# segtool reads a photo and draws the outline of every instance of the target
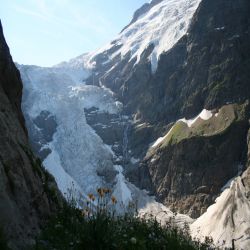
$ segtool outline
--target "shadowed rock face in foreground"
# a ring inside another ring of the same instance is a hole
[[[25,246],[33,243],[33,239],[40,229],[46,219],[55,210],[58,205],[59,194],[55,183],[52,177],[41,168],[40,161],[35,158],[32,153],[29,145],[24,120],[21,109],[22,85],[19,72],[16,68],[13,62],[7,45],[4,38],[2,27],[0,22],[0,226],[3,230],[9,242],[9,246],[13,249],[21,249]]]

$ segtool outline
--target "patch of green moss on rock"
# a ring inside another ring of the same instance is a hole
[[[170,145],[176,144],[185,139],[193,137],[197,137],[206,136],[204,137],[212,136],[220,134],[225,133],[230,126],[235,122],[242,121],[245,117],[247,104],[237,105],[239,104],[229,104],[222,107],[218,110],[213,110],[213,115],[210,119],[206,120],[199,118],[196,120],[194,124],[190,127],[183,121],[180,120],[175,123],[171,129],[168,134],[160,144],[155,149],[151,149],[151,151],[155,151],[158,148],[164,148]]]

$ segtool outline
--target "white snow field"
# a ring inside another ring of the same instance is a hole
[[[172,48],[182,36],[186,34],[191,20],[201,0],[165,0],[152,7],[148,12],[138,18],[139,19],[124,30],[110,43],[93,53],[90,58],[88,65],[94,64],[94,57],[99,54],[104,52],[114,46],[121,45],[121,48],[116,51],[111,55],[111,59],[119,55],[124,56],[128,53],[130,53],[130,60],[137,58],[136,63],[139,63],[141,55],[149,45],[153,44],[154,48],[149,58],[152,68],[152,72],[156,71],[158,64],[158,60],[161,54]]]

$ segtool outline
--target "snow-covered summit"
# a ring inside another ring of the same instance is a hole
[[[115,46],[122,46],[110,56],[110,60],[118,55],[124,56],[128,53],[131,53],[130,61],[136,57],[136,63],[140,62],[140,57],[145,50],[149,45],[153,44],[154,48],[149,58],[151,62],[153,73],[157,68],[159,58],[162,53],[167,51],[172,48],[181,37],[186,34],[191,20],[201,0],[164,0],[155,5],[146,12],[138,17],[136,21],[123,30],[113,41],[91,55],[89,65],[94,62],[95,56],[106,51]]]
[[[152,71],[155,72],[157,68],[160,55],[173,47],[182,36],[186,34],[191,20],[201,0],[164,0],[158,1],[152,1],[147,4],[147,8],[140,13],[140,9],[136,12],[137,16],[132,20],[130,24],[123,29],[121,33],[106,45],[92,52],[82,54],[68,61],[60,63],[54,66],[55,68],[80,69],[89,72],[96,66],[96,57],[101,54],[108,54],[110,62],[119,55],[122,60],[125,55],[130,54],[130,61],[135,58],[136,60],[135,64],[139,63],[142,53],[151,45],[155,46],[149,57],[151,63]]]

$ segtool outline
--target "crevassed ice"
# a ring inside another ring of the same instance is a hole
[[[125,209],[131,201],[136,203],[140,215],[155,213],[159,221],[166,221],[173,217],[173,213],[163,205],[155,201],[155,197],[151,197],[144,191],[139,189],[124,178],[122,166],[113,166],[112,161],[114,154],[109,146],[105,145],[101,139],[86,122],[84,111],[84,107],[96,107],[103,111],[111,113],[116,113],[120,111],[121,104],[114,99],[112,94],[109,90],[93,86],[87,86],[81,83],[79,78],[77,82],[74,74],[72,78],[72,68],[68,71],[67,67],[61,68],[44,68],[33,66],[19,66],[24,84],[24,96],[22,107],[26,117],[35,118],[41,111],[46,110],[56,117],[56,121],[58,125],[56,133],[54,134],[52,142],[43,146],[50,148],[52,152],[47,157],[43,162],[45,166],[55,178],[60,189],[66,196],[71,194],[72,187],[75,195],[80,195],[86,198],[86,194],[94,192],[97,187],[103,187],[107,184],[97,173],[98,168],[105,162],[110,163],[109,167],[114,168],[117,172],[113,194],[117,197],[118,201],[122,206],[117,208],[119,212]],[[178,214],[175,221],[182,226],[186,222],[191,223],[192,219],[187,216]],[[137,158],[131,160],[137,163]]]
[[[53,141],[45,146],[51,149],[52,153],[44,160],[44,165],[55,177],[62,192],[67,193],[67,190],[72,188],[72,183],[74,184],[74,188],[81,193],[87,193],[92,192],[98,187],[106,186],[103,180],[97,173],[97,170],[105,164],[112,168],[112,153],[102,140],[87,123],[84,112],[84,108],[96,107],[101,111],[112,113],[118,113],[122,105],[114,99],[111,92],[100,87],[83,85],[81,80],[88,75],[83,70],[79,71],[73,67],[65,68],[56,67],[48,68],[44,68],[33,66],[20,66],[21,73],[24,84],[24,96],[22,106],[25,116],[31,119],[37,117],[41,111],[49,111],[56,119],[58,127],[53,137]]]

